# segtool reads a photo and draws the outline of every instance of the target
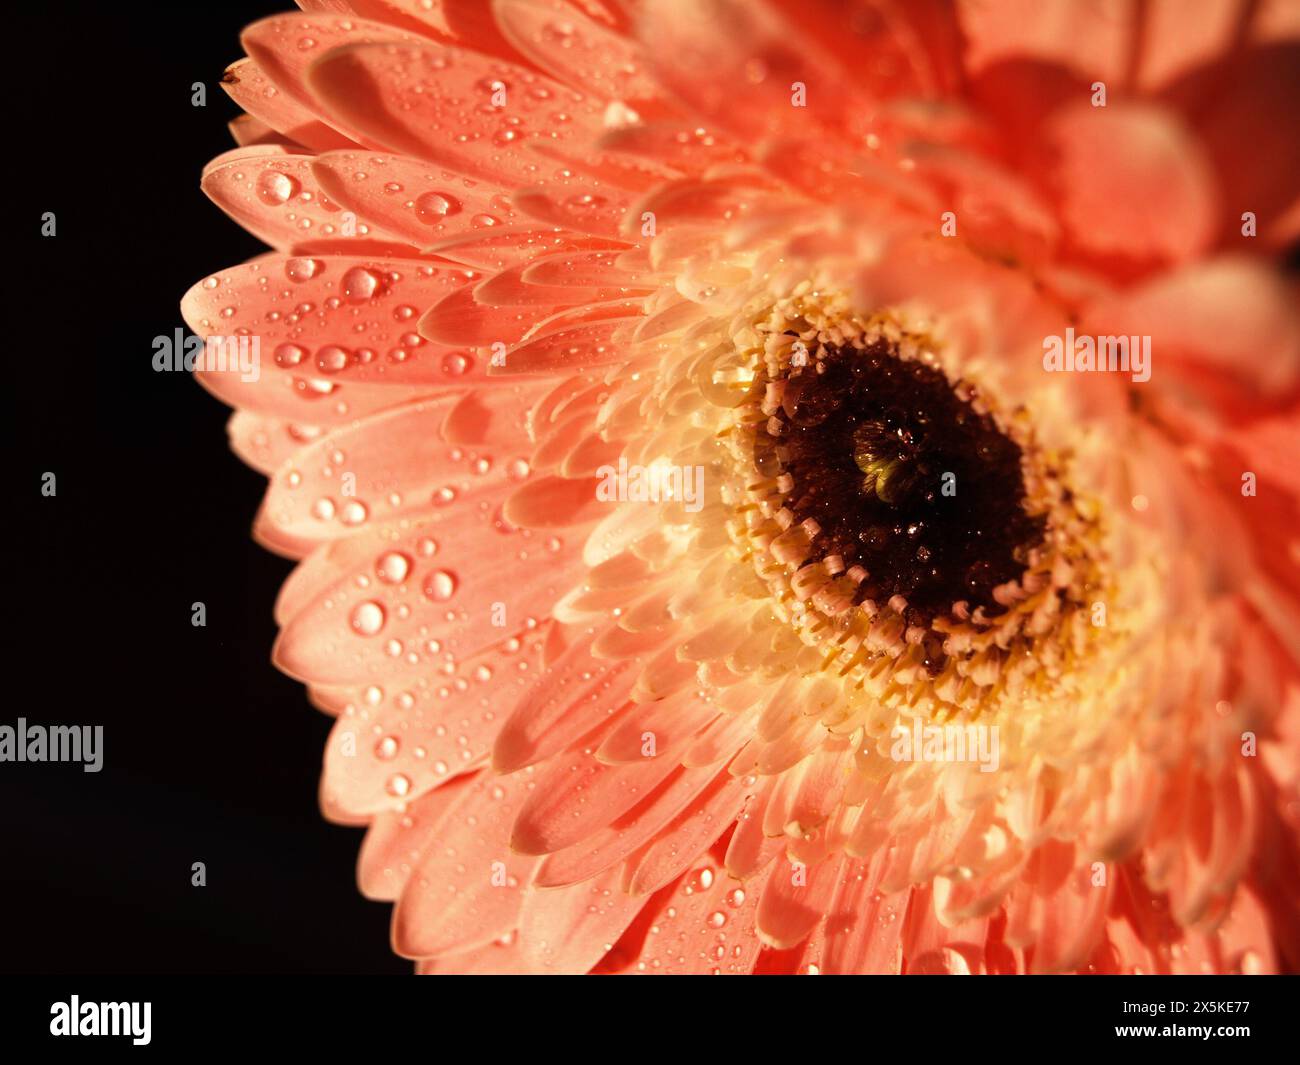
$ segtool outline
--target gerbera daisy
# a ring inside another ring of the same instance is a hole
[[[1297,235],[1297,7],[1281,3],[1131,4],[605,0],[315,0],[249,27],[223,85],[247,114],[231,125],[239,147],[208,165],[203,190],[274,251],[201,280],[184,298],[185,321],[201,336],[257,340],[261,376],[202,370],[203,384],[233,406],[232,448],[270,480],[254,535],[300,563],[280,594],[275,659],[336,722],[325,756],[320,800],[327,818],[368,827],[358,866],[362,892],[394,903],[393,946],[425,972],[1257,972],[1299,966],[1300,602],[1295,477],[1300,331],[1291,290],[1269,259]]]

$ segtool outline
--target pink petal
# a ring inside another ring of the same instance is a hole
[[[687,690],[665,700],[635,706],[602,743],[596,753],[597,758],[609,764],[635,763],[644,760],[647,740],[653,740],[656,757],[686,741],[715,718],[719,712],[713,704],[701,698],[697,691]]]
[[[472,506],[482,500],[494,501],[517,484],[520,455],[496,448],[486,453],[446,443],[440,433],[449,412],[459,403],[458,397],[445,397],[395,408],[332,431],[299,450],[272,477],[257,525],[259,538],[272,543],[286,539],[299,544],[353,533],[360,521],[390,521],[449,505]],[[330,500],[333,508],[323,516],[320,500]]]
[[[546,772],[520,812],[512,833],[511,846],[521,853],[543,855],[575,845],[621,817],[653,792],[676,768],[676,762],[670,757],[644,761],[637,765],[611,766],[597,762],[589,750],[576,750],[559,756]]]
[[[448,812],[462,797],[463,791],[474,778],[466,775],[407,804],[405,810],[384,812],[376,815],[365,836],[358,859],[357,877],[360,891],[367,898],[378,901],[396,901],[420,856]]]
[[[872,112],[871,99],[858,89],[860,70],[848,77],[830,53],[804,34],[796,18],[786,18],[768,6],[729,0],[703,5],[683,1],[658,3],[644,9],[639,35],[659,78],[672,93],[688,103],[709,122],[753,140],[800,131],[806,133],[810,125],[828,132],[865,127]],[[793,105],[796,82],[807,89],[804,105]]]
[[[555,477],[540,477],[514,492],[505,503],[505,518],[513,524],[530,529],[562,528],[589,523],[604,515],[610,505],[596,498],[597,477],[572,480]]]
[[[725,772],[719,774],[708,790],[700,795],[668,825],[658,832],[654,841],[640,857],[628,885],[629,892],[635,895],[652,893],[664,887],[681,875],[732,826],[755,786],[753,778],[736,778]]]
[[[309,239],[340,235],[343,225],[342,208],[324,195],[311,171],[312,156],[288,154],[283,147],[272,145],[237,149],[214,160],[205,171],[201,183],[204,193],[245,229],[274,247],[284,250]],[[357,235],[366,236],[365,222],[357,222]]]
[[[539,868],[536,881],[539,886],[560,886],[579,883],[629,858],[673,823],[674,819],[693,806],[720,778],[717,769],[687,770],[674,769],[668,779],[617,822],[604,827],[580,842],[548,855]]]
[[[519,52],[560,81],[603,98],[631,104],[635,110],[637,101],[650,101],[662,95],[657,80],[648,74],[638,46],[626,37],[612,31],[585,17],[572,5],[559,0],[498,0],[492,8],[503,33]]]
[[[232,450],[248,465],[264,474],[269,474],[319,432],[315,426],[296,427],[290,422],[257,414],[248,410],[237,410],[227,422],[227,433]]]
[[[257,381],[243,381],[237,373],[196,371],[194,377],[202,387],[228,405],[267,417],[281,419],[300,435],[304,444],[318,435],[316,427],[334,425],[392,406],[406,398],[402,393],[386,386],[340,385],[326,379],[307,375],[260,374]]]
[[[535,181],[534,165],[522,148],[531,138],[559,141],[588,136],[602,128],[603,105],[521,67],[471,52],[457,51],[429,43],[420,46],[352,45],[334,50],[316,61],[306,79],[314,97],[343,125],[360,130],[377,145],[438,164],[498,186],[503,191]],[[504,85],[508,106],[493,106],[494,85]]]
[[[421,39],[379,22],[371,22],[348,13],[341,16],[322,13],[306,18],[297,14],[278,15],[263,19],[247,27],[241,35],[241,42],[249,55],[280,90],[301,106],[312,111],[356,143],[366,143],[365,138],[352,129],[321,113],[316,101],[306,85],[306,77],[311,64],[329,50],[351,44],[416,42]]]
[[[829,974],[899,974],[902,963],[902,936],[913,891],[907,888],[891,895],[881,895],[876,890],[876,881],[868,861],[848,861],[827,915],[823,959],[824,971]]]
[[[316,597],[291,619],[277,641],[274,660],[288,674],[318,683],[383,683],[425,670],[448,652],[461,660],[502,642],[521,628],[538,624],[562,590],[578,580],[583,568],[575,547],[563,548],[523,568],[496,565],[504,553],[524,550],[524,538],[487,508],[454,505],[432,513],[426,521],[395,537],[381,529],[363,533],[371,551],[349,574],[320,589]],[[408,560],[409,575],[399,583],[389,583],[379,576],[395,554]]]
[[[623,708],[635,674],[636,661],[630,659],[612,664],[592,658],[590,648],[596,629],[580,634],[538,679],[502,725],[494,746],[493,762],[498,771],[511,772],[547,757],[592,731]]]
[[[1069,240],[1084,253],[1101,258],[1118,257],[1144,266],[1155,260],[1167,263],[1182,263],[1206,251],[1216,235],[1216,190],[1213,174],[1198,144],[1176,114],[1154,106],[1117,102],[1098,108],[1083,100],[1052,118],[1045,132],[1047,146],[1055,151],[1056,165],[1050,177],[1059,197],[1061,215]],[[1156,200],[1166,206],[1160,210],[1149,209]]]
[[[438,670],[431,684],[390,685],[372,704],[373,685],[354,701],[353,713],[340,715],[326,745],[322,784],[333,808],[349,813],[370,814],[394,808],[445,784],[458,774],[487,761],[501,718],[508,713],[528,685],[521,664],[533,671],[541,669],[541,637],[534,635],[520,641],[520,650],[499,649],[473,657],[448,671]]]
[[[742,886],[722,872],[716,852],[702,854],[693,862],[691,872],[650,899],[638,920],[614,947],[598,971],[632,974],[741,975],[751,973],[760,955],[761,943],[754,931],[755,913],[763,885],[763,876]]]
[[[508,846],[509,829],[531,780],[528,772],[505,778],[486,772],[469,785],[439,826],[438,837],[429,844],[405,885],[393,915],[393,942],[396,952],[408,957],[429,957],[481,948],[510,933],[520,921],[524,897],[536,860],[513,853]]]
[[[811,867],[778,859],[764,887],[757,914],[757,928],[760,939],[774,949],[783,950],[795,947],[807,937],[828,911],[839,881],[842,858],[838,855]]]
[[[422,160],[383,152],[335,151],[316,157],[311,169],[323,192],[334,201],[395,238],[416,247],[425,247],[432,242],[465,234],[480,235],[494,226],[513,225],[519,220],[509,198],[496,188],[453,174]]]
[[[590,971],[601,959],[609,945],[615,943],[641,910],[645,900],[631,898],[619,889],[621,870],[615,869],[595,879],[566,888],[532,889],[527,893],[520,921],[520,938],[524,954],[537,972],[562,974],[581,974]]]
[[[239,106],[293,143],[317,151],[326,151],[353,145],[349,137],[320,120],[312,108],[303,105],[290,95],[280,91],[252,59],[245,58],[230,65],[223,75],[220,85]]]
[[[227,336],[244,329],[259,339],[262,371],[268,375],[302,375],[337,383],[430,385],[456,389],[485,379],[482,362],[460,349],[429,343],[415,331],[421,313],[448,293],[471,279],[461,268],[412,260],[280,255],[218,272],[191,288],[182,301],[182,313],[192,330],[201,336]]]

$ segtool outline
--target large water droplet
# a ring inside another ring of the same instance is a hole
[[[368,509],[363,502],[352,500],[342,506],[340,514],[340,520],[344,525],[356,526],[364,523],[368,517]]]
[[[315,359],[316,368],[322,373],[331,375],[339,372],[346,368],[350,359],[349,351],[336,345],[327,345],[318,350]]]
[[[392,551],[384,554],[379,558],[376,564],[376,573],[380,580],[390,584],[399,584],[406,579],[410,570],[410,559],[404,553]]]
[[[354,267],[345,272],[342,279],[342,290],[344,295],[350,302],[357,303],[365,302],[374,296],[380,285],[380,279],[373,271],[360,267]]]
[[[259,175],[256,184],[258,197],[264,202],[271,205],[282,205],[299,192],[300,185],[297,180],[280,171],[266,170]]]
[[[298,365],[307,354],[307,350],[297,344],[285,343],[276,347],[273,354],[277,365],[288,368]]]
[[[444,356],[441,363],[442,372],[449,376],[460,376],[468,372],[472,366],[472,360],[468,355],[457,352],[452,352]]]
[[[417,218],[426,225],[437,225],[447,217],[457,214],[461,209],[460,203],[454,198],[444,193],[438,192],[426,192],[416,198],[415,203]]]
[[[354,609],[350,618],[350,623],[354,631],[363,636],[372,636],[380,632],[385,623],[386,617],[384,609],[379,603],[372,600],[358,604]]]
[[[450,573],[444,570],[431,572],[425,579],[422,590],[429,599],[436,601],[447,601],[453,596],[457,585],[456,578]]]
[[[291,281],[299,282],[311,279],[319,273],[322,267],[320,260],[309,258],[292,258],[285,263],[285,274]]]

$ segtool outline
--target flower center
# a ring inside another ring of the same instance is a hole
[[[1057,706],[1076,689],[1076,665],[1122,642],[1130,612],[1108,609],[1115,596],[1104,507],[1091,495],[1074,489],[1074,452],[1043,447],[1028,409],[1003,402],[977,384],[978,364],[961,371],[960,350],[946,347],[945,323],[889,307],[861,315],[847,294],[806,281],[767,307],[745,306],[730,327],[733,352],[721,348],[702,363],[708,398],[732,411],[715,436],[723,461],[721,500],[734,508],[724,531],[742,568],[726,578],[766,604],[751,621],[756,631],[737,656],[762,652],[764,662],[783,661],[787,669],[841,684],[844,695],[822,722],[846,737],[858,726],[879,739],[897,719],[998,718],[1037,699]],[[777,629],[765,648],[767,622]],[[707,529],[699,542],[718,543]]]
[[[1000,430],[992,415],[977,408],[979,394],[969,385],[953,385],[939,368],[922,361],[903,359],[892,342],[881,336],[861,347],[824,343],[811,353],[799,346],[787,369],[779,405],[767,424],[767,438],[775,447],[788,507],[796,522],[816,531],[812,546],[821,558],[839,557],[846,569],[861,569],[855,602],[870,599],[882,604],[899,595],[906,600],[908,624],[926,624],[961,600],[973,607],[994,605],[993,589],[1023,573],[1029,549],[1041,541],[1046,519],[1026,513],[1021,447]],[[760,433],[755,447],[767,445]]]

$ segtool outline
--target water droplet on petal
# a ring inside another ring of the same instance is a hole
[[[308,280],[314,277],[320,272],[322,265],[320,261],[312,258],[291,258],[285,264],[285,274],[291,281],[298,282]]]
[[[439,570],[431,573],[426,577],[422,589],[426,597],[435,601],[447,601],[452,597],[456,589],[457,583],[455,577],[450,573],[444,570]]]
[[[441,363],[442,372],[449,376],[460,376],[467,372],[472,366],[472,360],[468,355],[457,352],[453,352],[444,356]]]
[[[315,359],[315,364],[319,371],[325,374],[335,374],[346,368],[350,360],[350,356],[347,350],[335,345],[326,345],[317,352]]]
[[[277,365],[286,368],[298,365],[307,354],[307,350],[296,344],[286,343],[277,346],[273,354]]]
[[[380,278],[373,272],[363,267],[354,267],[345,272],[342,279],[342,291],[345,297],[352,303],[363,303],[372,298],[380,286]]]
[[[437,225],[447,217],[458,214],[462,207],[457,200],[447,194],[439,192],[427,192],[416,198],[415,203],[417,218],[426,225]]]
[[[391,584],[399,584],[406,579],[410,570],[410,558],[401,552],[391,551],[384,554],[379,558],[376,564],[376,573],[381,581]]]
[[[265,170],[259,176],[256,183],[258,196],[264,202],[271,205],[280,205],[285,203],[299,192],[300,185],[296,180],[283,172],[275,170]]]
[[[364,523],[368,517],[368,508],[361,501],[352,500],[343,505],[340,515],[340,520],[344,525],[356,526]]]
[[[350,624],[354,631],[363,636],[372,636],[378,633],[384,626],[386,619],[385,611],[379,603],[372,600],[358,604],[351,613]]]

